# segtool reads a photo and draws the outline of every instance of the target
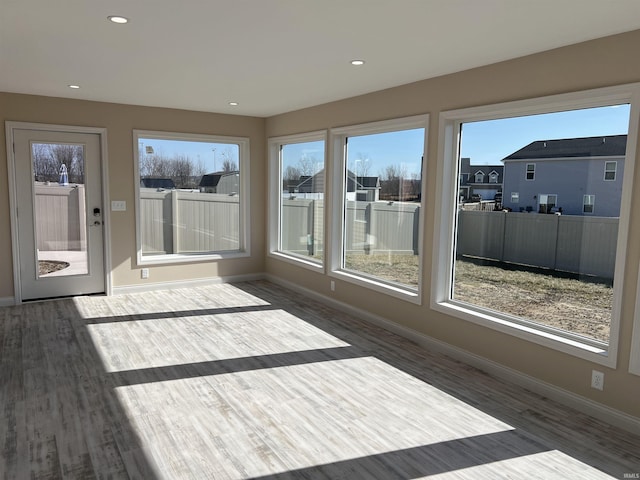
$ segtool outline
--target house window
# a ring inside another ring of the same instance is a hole
[[[203,258],[217,258],[247,255],[248,219],[246,196],[248,192],[248,171],[249,139],[239,138],[144,131],[134,130],[134,146],[136,158],[136,207],[138,259],[139,264],[193,261],[194,257]]]
[[[546,213],[544,214],[554,213],[557,205],[557,195],[553,194],[539,194],[539,213]]]
[[[331,130],[335,157],[341,168],[336,168],[334,178],[334,191],[343,192],[338,212],[333,217],[332,275],[391,294],[416,301],[419,297],[421,224],[422,173],[425,139],[428,116],[420,116],[397,120]]]
[[[584,195],[583,198],[583,210],[582,208],[583,213],[587,213],[590,214],[594,212],[595,195]]]
[[[489,183],[493,183],[494,184],[498,183],[498,174],[494,171],[492,171],[489,175]]]
[[[512,103],[444,112],[440,116],[440,143],[437,184],[442,186],[434,208],[436,215],[436,239],[433,255],[431,306],[435,310],[605,365],[616,365],[617,335],[619,322],[623,272],[618,267],[625,264],[626,236],[617,233],[627,231],[630,215],[629,201],[633,165],[635,140],[627,142],[631,98],[637,98],[633,86],[614,88]],[[504,145],[514,153],[505,157],[502,181],[505,190],[511,192],[511,201],[527,205],[518,212],[493,212],[460,208],[455,193],[460,157],[483,158],[482,142],[473,143],[476,136],[493,146]],[[624,163],[622,190],[610,191],[607,198],[608,217],[584,217],[583,208],[593,208],[594,197],[579,194],[592,186],[603,164],[581,155],[596,124],[607,134],[625,137],[608,139],[608,154],[617,148]],[[544,212],[563,211],[561,216],[526,214],[538,207]],[[517,133],[520,144],[505,144]],[[576,125],[584,125],[585,132],[576,131]],[[544,167],[535,176],[536,164]],[[540,195],[540,187],[552,192]],[[527,181],[536,178],[535,187]],[[557,198],[567,199],[560,206]],[[545,151],[539,146],[546,142]]]
[[[607,161],[609,162],[605,162],[604,181],[613,181],[616,179],[617,163],[618,162],[612,161]]]
[[[475,183],[483,183],[484,179],[484,173],[482,172],[477,172],[475,175]]]
[[[270,168],[271,172],[270,195],[271,206],[269,223],[270,227],[269,248],[271,254],[312,268],[322,268],[324,256],[325,180],[325,131],[312,133],[273,138],[269,140]]]
[[[535,178],[535,164],[533,164],[529,163],[531,164],[526,164],[526,180],[534,180]]]

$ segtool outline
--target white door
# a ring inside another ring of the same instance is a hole
[[[105,292],[103,220],[100,135],[91,133],[76,133],[22,129],[13,129],[15,189],[18,249],[20,297],[25,300]]]

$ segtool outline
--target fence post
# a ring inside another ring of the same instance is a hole
[[[316,200],[311,200],[307,208],[308,209],[307,216],[307,246],[309,256],[314,256],[314,247],[315,225],[315,218],[314,214],[315,204]]]
[[[179,218],[178,211],[178,189],[171,190],[171,209],[172,229],[173,253],[179,253],[179,227],[178,222]]]
[[[77,188],[75,189],[76,195],[76,200],[78,203],[79,231],[80,235],[79,242],[79,251],[86,251],[87,216],[86,214],[85,191],[84,185],[77,185]],[[106,216],[103,211],[102,219]]]
[[[366,254],[371,254],[372,250],[374,249],[376,240],[375,236],[372,232],[376,232],[374,223],[375,221],[375,212],[374,208],[375,202],[368,202],[365,211],[366,238],[365,251]]]

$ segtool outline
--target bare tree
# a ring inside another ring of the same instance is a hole
[[[405,183],[404,181],[408,175],[406,165],[400,164],[395,165],[387,165],[384,170],[380,172],[380,186],[381,184],[380,197],[381,200],[400,200],[404,196]]]
[[[48,181],[55,182],[59,181],[61,168],[63,164],[67,167],[68,179],[71,183],[84,184],[84,151],[82,145],[58,144],[33,144],[34,177],[37,181]]]
[[[364,153],[359,152],[356,156],[355,162],[355,175],[359,177],[364,177],[369,176],[371,164],[370,160],[368,155]]]

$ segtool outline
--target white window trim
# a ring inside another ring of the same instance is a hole
[[[603,178],[604,181],[615,181],[617,177],[617,161],[613,161],[609,160],[605,162]],[[613,163],[614,165],[614,169],[612,170],[607,170],[607,164],[609,163]],[[611,173],[612,172],[614,178],[610,179],[606,178],[607,173]]]
[[[593,215],[595,210],[595,195],[593,194],[584,194],[583,196],[582,209],[582,213],[585,214],[589,215]],[[585,210],[585,206],[586,206],[589,205],[593,208],[591,212],[586,212]],[[587,197],[593,197],[593,201],[590,203],[586,204]]]
[[[483,183],[484,179],[484,173],[480,171],[479,171],[474,174],[474,183]],[[478,181],[478,178],[480,178],[480,181]]]
[[[511,192],[510,197],[511,200],[510,203],[519,203],[519,192]],[[514,196],[515,194],[515,198],[514,200]]]
[[[614,292],[609,344],[585,341],[582,337],[564,333],[559,334],[533,323],[529,324],[517,321],[507,315],[497,315],[492,312],[450,300],[450,287],[452,279],[451,263],[454,250],[455,200],[450,193],[456,191],[459,128],[463,123],[610,105],[624,103],[630,103],[631,107],[621,202],[614,285],[623,285],[631,207],[631,192],[634,174],[638,126],[638,110],[640,106],[640,84],[632,84],[472,108],[440,112],[436,186],[435,199],[435,236],[434,240],[431,299],[431,309],[462,319],[606,366],[615,368],[617,363],[622,297],[622,288],[618,287]],[[637,307],[634,335],[633,369],[640,375],[640,314]]]
[[[189,263],[225,259],[248,257],[250,256],[250,178],[249,166],[250,144],[249,138],[215,135],[139,130],[133,129],[133,143],[135,190],[137,266]],[[239,246],[237,250],[206,253],[154,255],[142,255],[142,250],[140,224],[140,182],[139,159],[138,151],[140,138],[147,138],[189,141],[199,141],[235,145],[239,145],[240,195],[239,228]]]
[[[305,257],[281,250],[280,228],[281,216],[281,185],[280,180],[282,172],[281,168],[280,149],[282,145],[321,141],[325,144],[324,170],[325,198],[325,204],[323,221],[326,226],[327,208],[327,131],[323,130],[300,134],[272,137],[268,138],[269,172],[269,193],[268,228],[268,256],[275,259],[286,262],[321,273],[325,272],[324,264],[327,256],[327,241],[324,242],[325,248],[322,262],[315,261]]]
[[[330,152],[330,162],[332,167],[331,186],[332,194],[326,207],[331,214],[330,219],[330,241],[326,250],[329,269],[329,276],[398,298],[418,305],[422,304],[422,271],[423,256],[421,252],[418,276],[418,287],[414,289],[397,283],[384,280],[342,268],[342,244],[344,236],[344,209],[346,181],[346,172],[345,168],[346,158],[346,139],[350,136],[368,135],[413,129],[424,128],[424,143],[421,185],[421,198],[426,199],[426,178],[425,178],[428,141],[429,114],[414,116],[331,129],[329,138]],[[419,217],[418,245],[423,246],[424,216],[424,206],[422,202]]]
[[[536,164],[534,163],[526,163],[525,166],[525,181],[533,181],[535,180],[535,176]],[[529,171],[528,168],[529,165],[533,165],[534,168],[533,169],[531,172],[533,173],[533,178],[529,179],[528,176]]]

